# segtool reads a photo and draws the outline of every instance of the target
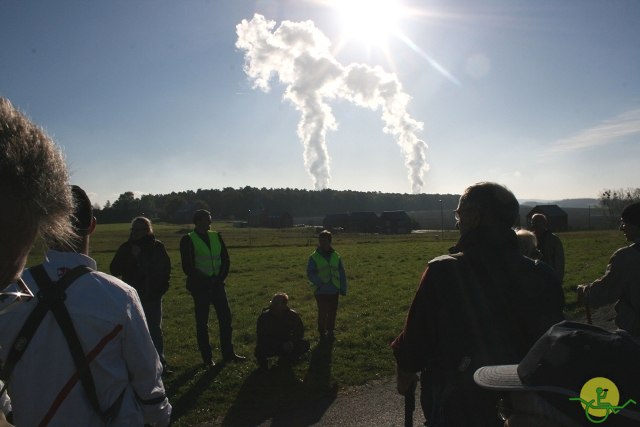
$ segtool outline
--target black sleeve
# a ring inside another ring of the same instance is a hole
[[[220,281],[224,281],[228,275],[230,268],[230,259],[227,248],[225,244],[221,234],[219,232],[218,235],[221,246],[221,264],[220,271],[218,277]]]
[[[131,247],[126,241],[118,249],[110,265],[110,273],[114,276],[121,277],[125,275],[129,272],[136,267],[134,258],[131,254]]]

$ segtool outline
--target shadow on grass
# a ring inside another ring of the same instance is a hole
[[[297,377],[291,366],[283,365],[278,365],[268,370],[256,370],[247,377],[237,396],[235,401],[227,413],[222,423],[224,427],[239,427],[258,426],[264,424],[273,427],[303,427],[317,423],[336,398],[337,392],[337,384],[331,384],[331,358],[333,347],[333,340],[322,340],[312,351],[308,370],[303,381]]]
[[[171,417],[174,422],[178,420],[196,407],[197,407],[198,397],[209,387],[211,383],[219,374],[223,368],[223,364],[217,364],[214,368],[208,369],[201,366],[194,367],[186,371],[171,381],[166,390],[167,396],[169,396],[172,407],[172,413]],[[192,384],[188,388],[178,399],[172,398],[180,388],[190,382],[202,369],[205,372]]]

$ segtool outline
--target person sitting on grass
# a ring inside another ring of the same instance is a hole
[[[268,369],[268,358],[278,356],[280,363],[294,364],[310,347],[309,341],[303,339],[304,333],[304,328],[302,320],[297,312],[288,307],[288,295],[284,293],[276,293],[272,298],[269,307],[263,310],[257,321],[257,344],[255,350],[255,356],[260,369]]]

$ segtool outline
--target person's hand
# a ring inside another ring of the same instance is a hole
[[[402,395],[406,395],[414,386],[418,382],[418,377],[416,373],[412,372],[405,371],[398,367],[396,367],[397,379],[397,389],[398,393]]]

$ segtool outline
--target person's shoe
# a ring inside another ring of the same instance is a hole
[[[204,364],[206,368],[211,369],[212,369],[216,366],[215,362],[211,359],[208,360],[204,361],[203,360],[203,365]]]
[[[247,357],[236,354],[233,354],[227,357],[224,357],[224,362],[228,363],[231,362],[242,362],[246,361]]]

